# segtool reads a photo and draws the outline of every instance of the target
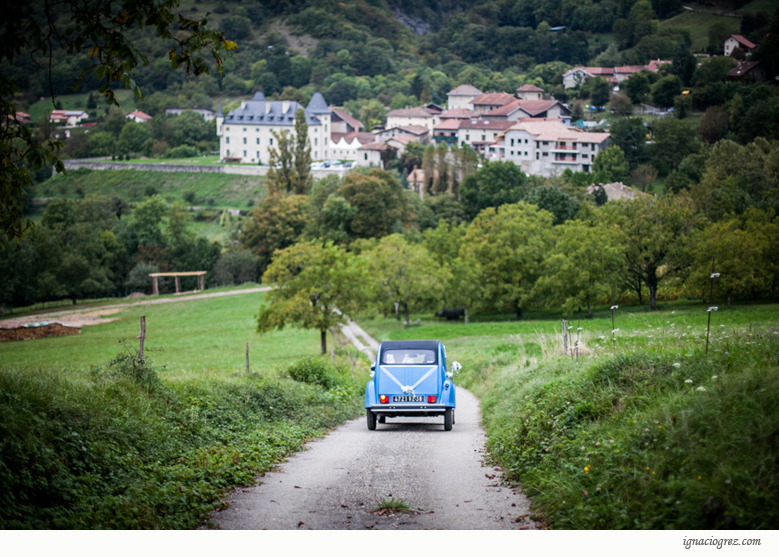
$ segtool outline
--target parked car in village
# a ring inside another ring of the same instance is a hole
[[[365,404],[368,430],[376,430],[376,423],[386,423],[387,418],[425,416],[444,416],[444,430],[450,431],[455,423],[454,413],[456,404],[455,385],[452,380],[462,367],[457,361],[452,364],[451,371],[447,370],[445,347],[440,341],[431,340],[417,341],[386,341],[380,344],[375,362],[372,367],[372,378],[366,387],[365,396]]]

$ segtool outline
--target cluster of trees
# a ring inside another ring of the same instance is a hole
[[[139,123],[126,119],[122,110],[112,106],[104,116],[97,118],[96,126],[80,131],[74,131],[63,149],[63,155],[73,158],[82,158],[106,156],[125,157],[129,155],[170,158],[191,157],[218,149],[218,141],[214,122],[206,122],[201,115],[193,111],[184,111],[178,116],[166,116],[164,112],[158,113],[150,123]],[[42,137],[46,134],[52,134],[54,130],[47,126],[40,126]]]
[[[182,205],[170,205],[154,194],[132,208],[119,197],[88,196],[78,201],[55,199],[48,204],[35,234],[22,239],[19,250],[0,250],[0,306],[18,307],[44,301],[119,296],[138,291],[151,293],[151,280],[148,274],[153,272],[206,270],[211,284],[234,284],[258,279],[258,257],[248,251],[238,249],[224,252],[221,245],[196,236],[189,227],[190,215]],[[183,277],[184,288],[194,288],[196,284]],[[171,290],[173,285],[162,280],[161,291]]]

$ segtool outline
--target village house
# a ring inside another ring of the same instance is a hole
[[[472,100],[483,93],[475,87],[471,85],[464,84],[457,87],[447,93],[448,101],[447,105],[449,110],[456,109],[462,109],[471,110],[472,106],[471,104]]]
[[[407,177],[407,181],[410,189],[416,192],[420,197],[420,199],[424,199],[425,187],[426,186],[425,171],[422,169],[415,167]],[[438,170],[433,169],[433,180],[437,180],[439,176]]]
[[[600,151],[606,148],[610,141],[610,133],[589,133],[564,125],[559,119],[531,118],[513,122],[511,127],[505,130],[488,149],[489,159],[494,160],[504,160],[513,162],[528,174],[549,177],[559,175],[568,167],[574,172],[591,172],[592,162]]]
[[[493,120],[512,121],[516,121],[523,118],[558,118],[562,120],[564,124],[570,125],[570,110],[558,101],[554,100],[534,100],[514,99],[505,105],[489,112],[484,117]]]
[[[341,133],[345,134],[355,132],[359,132],[364,128],[363,123],[350,115],[341,107],[329,106],[332,114],[331,120],[332,134]]]
[[[192,111],[197,113],[207,122],[213,121],[216,116],[216,114],[214,110],[208,108],[196,107],[187,108],[181,107],[167,107],[166,110],[166,116],[176,116],[180,115],[183,111]]]
[[[530,84],[526,84],[517,89],[517,98],[525,100],[534,101],[543,100],[544,90],[537,86]]]
[[[760,82],[765,81],[765,70],[760,62],[742,61],[726,75],[728,80],[751,80]]]
[[[50,114],[49,118],[50,122],[58,124],[63,124],[67,126],[75,126],[82,121],[88,118],[88,113],[81,110],[53,110]]]
[[[356,132],[342,133],[332,132],[327,152],[329,157],[340,160],[356,162],[360,155],[358,151],[363,146],[374,142],[375,138],[373,134],[369,132]]]
[[[356,166],[377,167],[384,168],[382,156],[386,153],[385,156],[389,156],[397,149],[383,142],[374,142],[363,146],[358,149],[358,157],[355,163]]]
[[[461,120],[457,132],[457,142],[461,147],[467,145],[477,151],[486,155],[487,153],[486,147],[495,142],[500,134],[512,126],[515,122],[509,121],[490,120],[484,119]]]
[[[500,92],[495,93],[483,93],[471,101],[472,110],[477,114],[481,115],[486,114],[493,110],[501,107],[516,99],[516,97],[510,93]]]
[[[440,113],[427,107],[416,107],[389,111],[387,118],[385,129],[388,130],[405,126],[422,126],[428,129],[429,132],[432,136],[436,118]]]
[[[429,142],[431,135],[429,128],[427,126],[413,125],[401,126],[375,132],[376,141],[385,141],[393,138],[402,136],[407,137],[411,140],[419,143],[426,144]]]
[[[141,111],[134,111],[126,114],[125,119],[133,121],[137,123],[143,123],[150,122],[154,119],[151,116]]]
[[[566,89],[574,88],[579,85],[584,83],[587,79],[594,77],[599,77],[616,86],[633,75],[642,71],[646,71],[656,73],[662,65],[671,64],[671,61],[665,60],[654,60],[643,66],[599,67],[575,67],[563,74],[563,84]]]
[[[730,35],[724,42],[724,56],[730,56],[735,48],[738,48],[746,54],[750,54],[756,48],[755,44],[740,35]]]

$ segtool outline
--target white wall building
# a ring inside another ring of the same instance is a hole
[[[465,84],[457,87],[447,93],[448,101],[448,109],[464,109],[471,110],[472,108],[471,103],[473,99],[482,94],[482,92],[472,85]]]
[[[239,107],[224,117],[220,104],[216,118],[217,134],[220,138],[220,158],[246,163],[267,164],[269,157],[269,148],[275,146],[273,132],[279,133],[285,129],[293,139],[295,135],[294,127],[296,111],[303,106],[294,101],[267,101],[262,93],[257,92],[251,101],[243,101]],[[331,113],[321,94],[317,92],[304,110],[308,127],[308,131],[312,160],[326,159],[330,156],[329,149],[331,129]]]
[[[491,160],[503,160],[515,162],[526,174],[545,176],[555,176],[561,174],[568,167],[574,172],[591,172],[593,161],[599,152],[610,144],[610,133],[590,133],[566,126],[559,119],[532,118],[518,121],[505,131],[491,148],[490,156]]]
[[[438,113],[434,113],[423,107],[416,107],[390,111],[387,115],[387,121],[385,127],[386,130],[408,126],[425,126],[429,131],[431,137],[433,135],[433,131]]]

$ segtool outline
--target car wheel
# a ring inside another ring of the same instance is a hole
[[[453,424],[453,408],[446,408],[444,416],[444,427],[445,431],[451,431]]]
[[[376,429],[376,416],[370,409],[366,409],[367,423],[368,430],[372,431]]]
[[[455,411],[456,410],[452,409],[452,424],[455,425],[456,423],[455,415]]]
[[[386,421],[386,417],[382,415],[378,417],[378,423],[384,424]]]

